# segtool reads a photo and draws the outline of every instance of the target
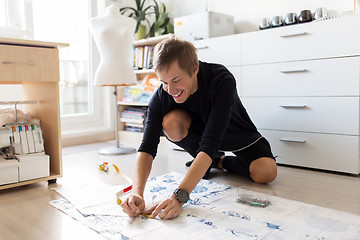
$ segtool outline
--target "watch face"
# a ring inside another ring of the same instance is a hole
[[[175,194],[179,202],[184,203],[186,203],[189,199],[189,193],[185,190],[181,189],[177,189],[176,191],[175,189]]]

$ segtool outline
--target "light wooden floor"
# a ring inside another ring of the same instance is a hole
[[[100,181],[110,184],[124,184],[125,180],[114,172],[113,168],[107,175],[97,169],[98,162],[108,161],[116,164],[125,175],[131,177],[135,158],[135,154],[120,156],[101,156],[96,151],[102,147],[111,145],[111,143],[99,143],[87,145],[63,148],[63,162],[64,176],[55,184],[49,185],[45,182],[0,191],[0,239],[5,240],[21,239],[33,240],[51,239],[102,239],[97,233],[50,206],[49,201],[61,197],[50,188],[62,185],[71,185],[90,184]],[[244,178],[220,171],[214,171],[212,175],[214,180],[234,186],[241,186],[253,190],[285,198],[348,212],[360,215],[360,177],[287,167],[279,166],[278,177],[273,183],[265,185],[256,184]],[[184,173],[188,170],[183,163],[192,159],[187,153],[171,150],[166,141],[162,141],[159,147],[158,156],[154,163],[151,176],[159,175],[174,171]],[[127,146],[137,147],[138,143],[135,141],[125,142]]]

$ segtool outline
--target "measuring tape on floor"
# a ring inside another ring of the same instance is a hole
[[[109,170],[109,163],[107,162],[101,162],[98,167],[99,170],[104,172],[108,172]],[[117,165],[113,164],[112,165],[118,174],[122,176],[122,177],[126,179],[126,180],[130,185],[132,182],[132,180],[128,177],[120,172],[119,167],[118,169]]]
[[[116,193],[116,201],[118,205],[121,205],[122,201],[120,198],[122,195],[132,190],[132,185],[131,185]],[[103,162],[99,164],[99,168],[98,168],[100,171],[107,172],[109,171],[109,163],[107,162]],[[128,177],[120,172],[119,168],[114,164],[112,164],[112,165],[118,174],[122,176],[122,177],[126,179],[126,180],[130,185],[132,182],[132,180]],[[142,213],[143,214],[139,214],[148,218],[151,218],[151,215],[149,215]]]

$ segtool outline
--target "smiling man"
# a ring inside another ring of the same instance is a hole
[[[158,215],[163,219],[172,219],[181,213],[182,205],[189,199],[189,195],[202,178],[208,178],[211,167],[223,169],[249,178],[258,183],[270,183],[277,177],[277,166],[268,141],[257,131],[240,100],[236,88],[236,79],[223,65],[202,62],[197,59],[196,50],[192,44],[185,41],[173,39],[168,39],[161,42],[155,47],[154,60],[154,68],[162,83],[155,93],[150,101],[143,139],[138,151],[133,178],[133,188],[132,193],[122,204],[123,210],[130,216],[137,216],[145,210],[145,204],[143,194],[146,182],[151,170],[152,163],[156,155],[161,133],[162,131],[169,140],[186,150],[195,159],[187,164],[190,168],[178,188],[174,192],[171,197],[145,211],[144,214],[151,214],[152,219]],[[224,151],[233,152],[235,156],[224,156]]]

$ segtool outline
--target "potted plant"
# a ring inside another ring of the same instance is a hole
[[[166,11],[166,7],[164,3],[161,3],[161,7],[159,10],[159,5],[155,2],[154,10],[155,14],[155,20],[150,29],[148,36],[152,37],[170,33],[174,33],[174,26],[171,24],[170,19],[167,12]]]
[[[141,39],[145,37],[146,35],[146,26],[141,23],[145,21],[146,21],[150,27],[150,23],[147,17],[148,15],[155,14],[155,8],[158,8],[157,2],[154,0],[152,1],[156,4],[145,7],[145,5],[144,7],[146,0],[135,0],[136,6],[136,8],[130,7],[126,7],[120,8],[120,13],[123,14],[128,13],[126,12],[130,11],[130,14],[127,16],[134,18],[137,22],[136,28],[135,31],[135,40]]]

